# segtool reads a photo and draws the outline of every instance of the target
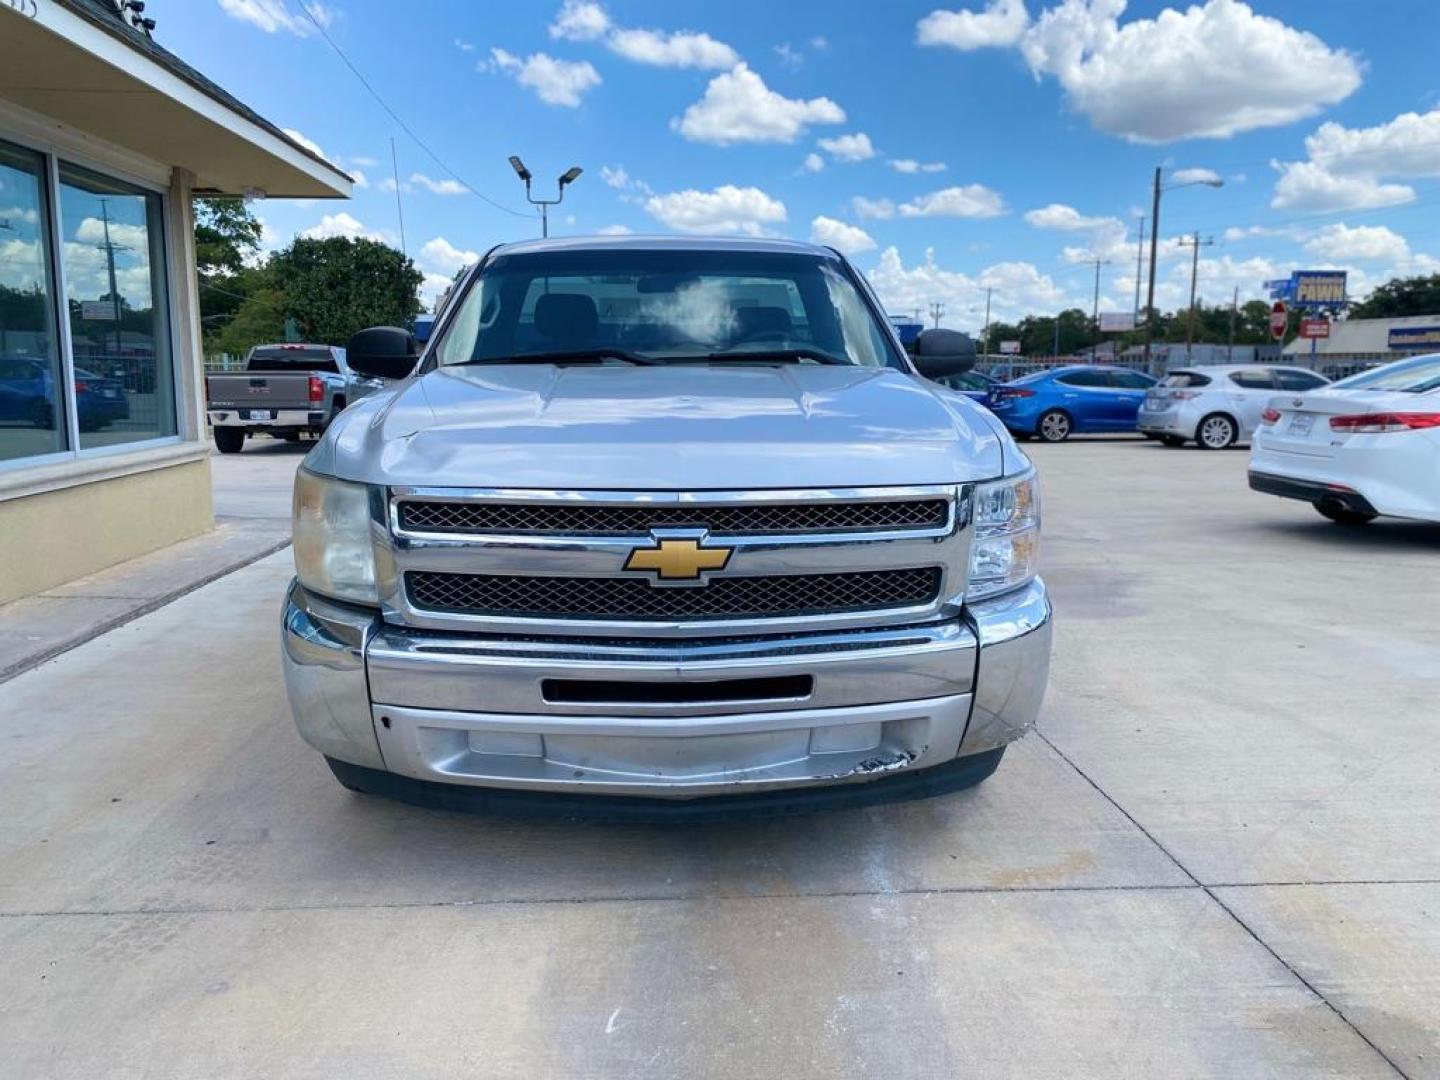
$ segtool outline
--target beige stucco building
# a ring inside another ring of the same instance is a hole
[[[212,528],[212,519],[191,202],[192,193],[286,197],[348,198],[350,179],[156,44],[120,0],[0,0],[0,603],[45,589]]]

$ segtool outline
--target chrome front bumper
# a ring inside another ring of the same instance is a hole
[[[287,689],[298,730],[306,741],[332,759],[423,781],[475,786],[676,798],[853,782],[922,769],[994,749],[1020,737],[1036,720],[1047,679],[1051,639],[1050,604],[1039,579],[1010,596],[969,605],[961,621],[765,638],[609,641],[574,638],[530,638],[401,628],[384,623],[374,611],[326,601],[293,584],[286,599],[282,635]],[[796,677],[810,680],[802,696],[680,703],[643,700],[555,700],[555,684],[621,683],[636,687],[701,687],[721,681]]]

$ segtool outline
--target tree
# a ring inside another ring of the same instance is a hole
[[[1440,274],[1394,279],[1376,288],[1364,302],[1351,306],[1350,318],[1377,318],[1416,315],[1440,315]]]
[[[197,197],[194,202],[196,263],[201,276],[232,276],[239,273],[258,250],[262,234],[262,224],[242,200]]]
[[[335,237],[319,239],[301,237],[271,257],[266,267],[275,296],[273,302],[285,317],[294,317],[305,340],[342,346],[353,333],[370,325],[406,325],[421,308],[416,295],[423,278],[409,258],[385,244],[370,240]]]
[[[248,265],[257,255],[263,227],[242,200],[199,197],[194,200],[195,244],[201,323],[206,350],[224,348],[225,330],[258,284],[253,267]]]

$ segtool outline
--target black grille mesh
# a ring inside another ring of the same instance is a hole
[[[741,535],[939,528],[948,521],[948,503],[945,499],[711,506],[589,505],[572,503],[559,505],[429,501],[404,501],[399,509],[401,527],[410,531],[504,534],[509,533],[579,535],[646,535],[651,528],[681,527],[704,528],[717,535]]]
[[[720,619],[795,616],[891,609],[932,603],[938,596],[942,572],[934,567],[845,573],[717,578],[700,587],[655,587],[645,578],[575,578],[540,576],[484,575],[413,570],[405,574],[407,592],[415,608],[439,612],[518,617],[581,618],[619,621]]]

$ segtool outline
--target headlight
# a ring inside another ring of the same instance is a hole
[[[1040,522],[1039,489],[1034,468],[1028,472],[999,481],[977,485],[974,492],[972,520],[974,530],[972,543],[967,599],[980,599],[1013,589],[1031,580],[1037,572]]]
[[[304,587],[329,597],[373,605],[378,603],[368,490],[365,485],[323,477],[301,468],[297,471],[293,503],[293,547],[298,579]]]

